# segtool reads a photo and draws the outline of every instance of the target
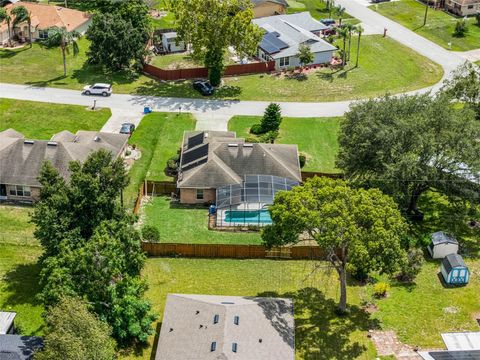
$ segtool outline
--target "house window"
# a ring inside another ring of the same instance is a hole
[[[203,200],[204,198],[204,190],[202,189],[197,189],[196,195],[196,199],[199,200]]]
[[[13,196],[26,197],[30,197],[31,195],[31,190],[29,186],[17,185],[13,185],[15,186],[10,187],[10,195]]]
[[[47,39],[48,37],[48,31],[46,30],[39,30],[39,38],[43,40],[43,39]]]
[[[282,68],[284,66],[288,66],[290,65],[289,58],[290,57],[283,57],[285,58],[280,58],[279,60],[279,64]]]

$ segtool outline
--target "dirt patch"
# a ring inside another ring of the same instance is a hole
[[[372,340],[377,350],[378,356],[395,356],[396,359],[401,360],[421,360],[422,358],[416,352],[413,348],[401,342],[394,331],[386,331],[370,330],[368,335]]]

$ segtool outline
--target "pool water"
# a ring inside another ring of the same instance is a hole
[[[269,211],[267,210],[242,211],[234,210],[226,210],[225,213],[225,217],[224,221],[228,222],[237,223],[253,223],[251,224],[260,223],[266,223],[268,224],[272,222]]]

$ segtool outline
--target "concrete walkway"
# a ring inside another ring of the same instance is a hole
[[[472,50],[463,52],[456,52],[454,53],[468,61],[475,62],[480,61],[480,49],[476,49]]]

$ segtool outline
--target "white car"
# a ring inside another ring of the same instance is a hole
[[[86,85],[83,89],[82,94],[87,95],[100,95],[105,96],[103,97],[110,96],[112,93],[112,85],[110,84],[101,83],[97,83],[93,85]]]

